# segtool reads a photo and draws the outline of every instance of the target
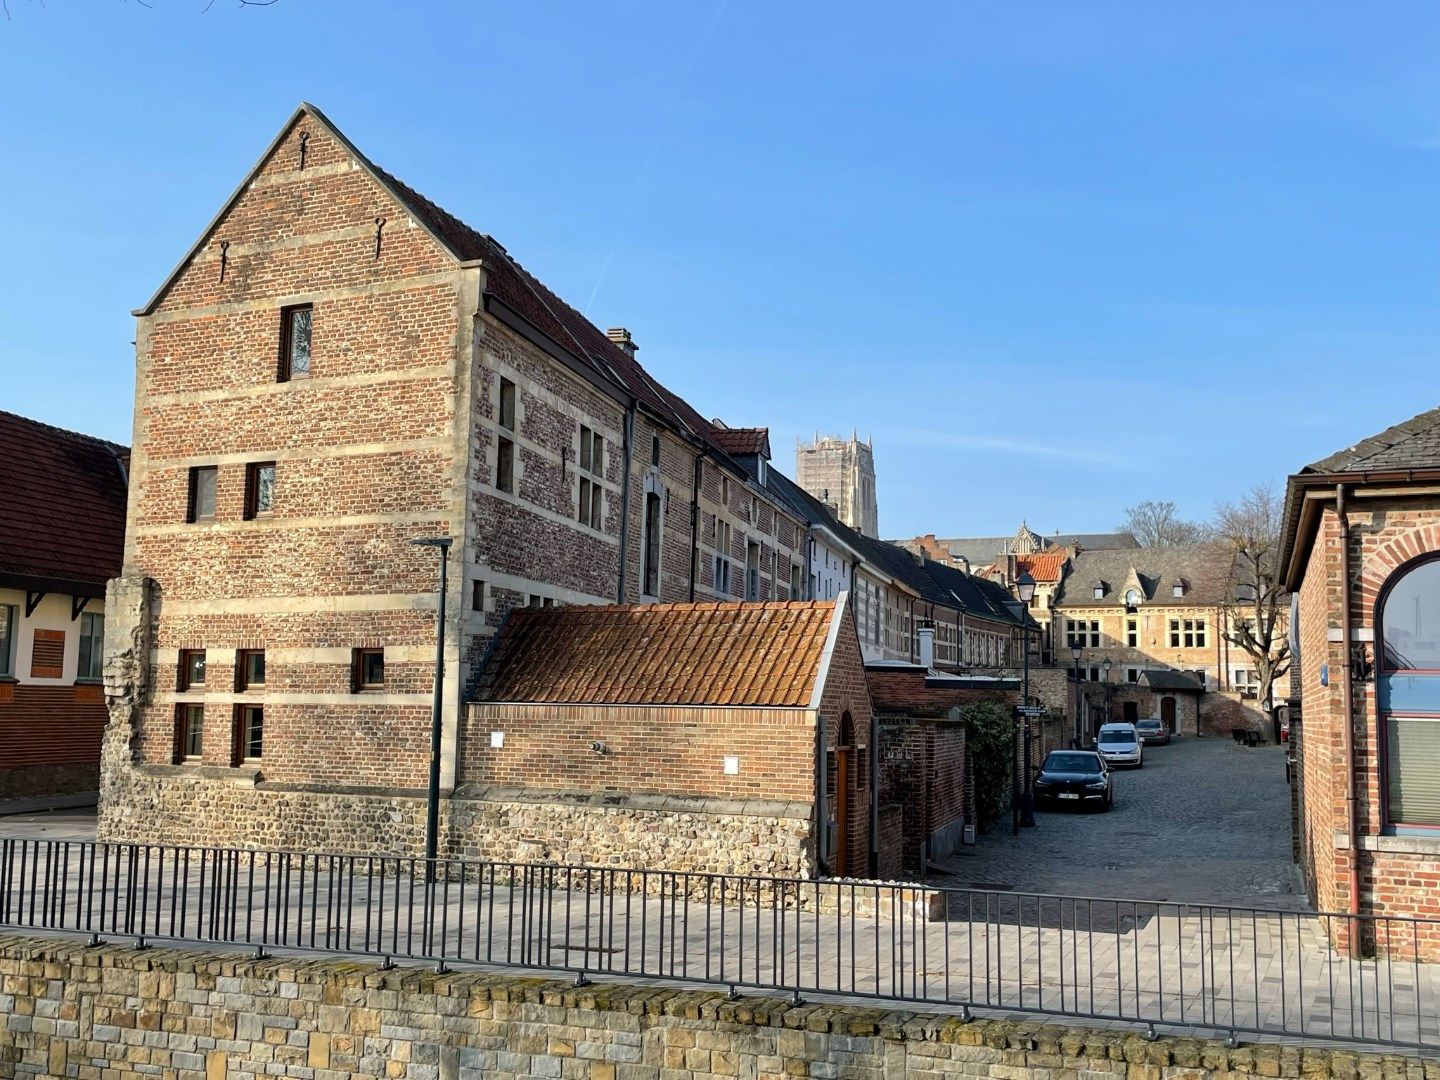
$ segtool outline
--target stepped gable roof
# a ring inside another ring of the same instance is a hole
[[[0,412],[0,459],[6,463],[4,491],[0,495],[0,582],[16,587],[59,591],[58,586],[70,584],[78,596],[103,596],[105,583],[120,573],[124,547],[127,500],[128,448],[105,440],[65,430],[7,412]]]
[[[1174,606],[1198,606],[1227,603],[1232,598],[1233,554],[1223,543],[1132,549],[1083,551],[1072,559],[1070,571],[1062,582],[1055,601],[1055,607],[1098,607],[1113,606],[1122,602],[1126,584],[1133,572],[1143,592],[1143,603]],[[1188,585],[1182,598],[1172,597],[1172,588],[1178,579]],[[1097,582],[1104,587],[1103,597],[1095,599],[1094,590]]]
[[[714,440],[726,453],[736,457],[754,455],[762,456],[768,460],[772,457],[767,427],[731,428],[716,418],[711,421]]]
[[[1300,473],[1358,473],[1382,470],[1430,468],[1440,467],[1440,407],[1436,407],[1304,467]]]
[[[497,635],[478,680],[476,700],[621,705],[691,705],[811,708],[824,677],[835,620],[844,616],[840,601],[583,606],[512,610]]]

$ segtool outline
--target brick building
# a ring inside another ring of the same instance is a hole
[[[1282,580],[1296,598],[1291,686],[1301,708],[1291,724],[1298,786],[1297,845],[1309,892],[1321,911],[1398,916],[1440,917],[1440,590],[1440,409],[1434,409],[1308,466],[1289,478],[1281,556]],[[1364,923],[1358,945],[1407,954],[1415,950],[1440,961],[1440,923],[1398,924],[1394,940],[1370,941],[1376,934]],[[1335,928],[1346,944],[1345,922]]]
[[[135,447],[124,565],[110,604],[112,728],[100,832],[111,839],[171,836],[166,809],[184,801],[256,819],[274,801],[288,809],[265,822],[277,842],[323,846],[354,842],[352,808],[364,804],[373,837],[393,823],[387,849],[413,840],[427,765],[437,573],[435,552],[409,542],[439,535],[453,539],[446,619],[443,786],[456,787],[463,708],[485,649],[507,612],[523,606],[782,599],[806,595],[809,526],[730,456],[747,438],[709,422],[643,369],[628,331],[601,332],[519,265],[495,239],[472,229],[376,166],[312,105],[301,106],[137,318]]]
[[[124,541],[128,452],[121,446],[0,411],[0,460],[5,463],[0,491],[0,799],[96,791],[106,713],[101,684],[105,582],[119,572]]]
[[[457,828],[454,842],[468,852],[505,859],[520,836],[526,858],[720,872],[869,877],[874,857],[869,835],[871,706],[853,622],[844,596],[834,601],[573,608],[515,612],[502,629],[479,679],[475,701],[467,710],[455,814],[490,816],[490,828]],[[523,810],[528,820],[519,830],[498,818]]]

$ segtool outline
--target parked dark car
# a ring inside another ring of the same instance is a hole
[[[1138,720],[1135,725],[1136,731],[1145,745],[1164,745],[1169,743],[1171,738],[1169,731],[1162,719],[1153,717]]]
[[[1110,769],[1097,752],[1084,750],[1054,750],[1048,754],[1036,775],[1033,787],[1037,804],[1082,806],[1107,810],[1114,804]]]

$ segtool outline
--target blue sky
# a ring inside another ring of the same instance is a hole
[[[291,0],[244,8],[229,0],[49,0],[11,0],[0,36],[0,408],[128,442],[131,422],[133,309],[149,297],[300,100],[313,100],[374,159],[504,245],[597,324],[629,326],[653,372],[709,416],[770,427],[778,463],[792,468],[794,437],[820,430],[874,434],[885,535],[1008,533],[1023,516],[1038,530],[1106,530],[1141,498],[1170,498],[1195,517],[1223,499],[1440,402],[1440,8],[1430,3],[910,3],[609,2],[524,4]]]

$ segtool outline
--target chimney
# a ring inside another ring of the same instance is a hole
[[[935,656],[934,647],[934,638],[935,632],[933,626],[922,626],[917,629],[918,649],[918,663],[927,670],[933,669]]]
[[[607,337],[633,359],[639,346],[634,343],[629,329],[621,327],[613,327],[606,330]]]

